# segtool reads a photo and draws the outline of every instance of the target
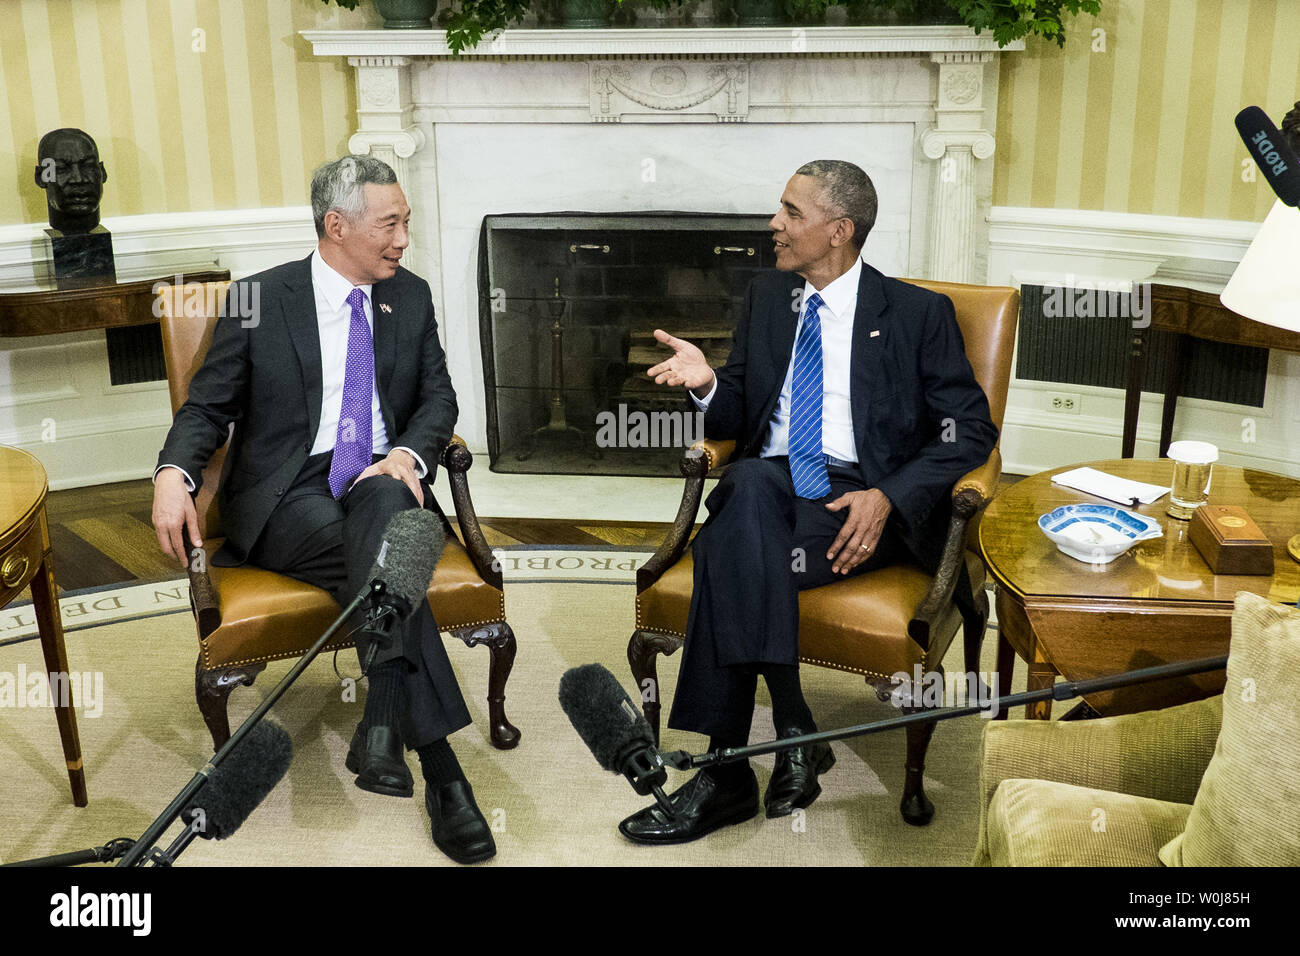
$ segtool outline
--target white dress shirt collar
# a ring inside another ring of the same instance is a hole
[[[333,313],[341,310],[353,288],[361,289],[367,301],[371,300],[372,284],[355,286],[327,263],[322,256],[318,247],[313,253],[311,260],[311,269],[314,288],[322,295]]]
[[[847,310],[856,303],[863,262],[860,255],[847,271],[826,285],[825,289],[818,291],[807,281],[805,285],[805,299],[813,292],[818,292],[823,301],[836,318],[843,319],[847,318],[851,320],[853,316]]]

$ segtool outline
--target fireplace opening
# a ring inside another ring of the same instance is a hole
[[[702,420],[680,386],[657,385],[645,372],[672,354],[653,337],[657,328],[697,345],[716,369],[728,356],[736,314],[750,280],[762,269],[776,266],[767,215],[642,212],[613,214],[570,213],[486,216],[480,240],[479,273],[480,334],[485,382],[490,468],[505,473],[676,476],[683,450],[702,436]]]

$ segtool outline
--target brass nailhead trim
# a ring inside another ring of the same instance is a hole
[[[260,657],[228,662],[216,667],[229,667],[242,666],[247,664],[268,663],[272,661],[297,657],[301,657],[303,652],[288,652],[269,657]],[[499,591],[500,613],[499,618],[454,625],[458,627],[474,627],[485,624],[500,623],[506,623],[504,593]],[[204,659],[205,670],[213,670],[210,651],[207,639],[202,639],[201,646]],[[354,640],[353,642],[329,646],[329,649],[344,648],[356,645]],[[447,629],[440,628],[440,633]]]

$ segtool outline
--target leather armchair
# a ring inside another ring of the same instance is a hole
[[[199,646],[195,680],[196,700],[217,749],[230,737],[227,702],[236,685],[250,685],[269,661],[301,656],[337,616],[341,608],[325,590],[251,565],[227,568],[192,562],[188,573]],[[506,620],[502,576],[479,525],[466,478],[473,459],[463,440],[455,436],[439,459],[447,471],[460,538],[441,509],[434,506],[446,532],[446,545],[428,589],[428,600],[441,629],[471,646],[485,645],[490,653],[488,701],[490,740],[499,750],[516,747],[521,734],[504,715],[505,690],[516,652],[516,639]],[[173,413],[184,403],[191,378],[200,366],[211,342],[216,315],[186,316],[187,288],[171,285],[159,291],[163,344]],[[210,553],[221,545],[222,531],[215,496],[226,452],[223,446],[208,464],[196,503],[201,533]],[[205,283],[203,302],[210,306],[222,302],[228,282]],[[327,645],[326,650],[353,646],[355,642],[343,636]]]
[[[963,632],[966,670],[976,673],[990,608],[984,588],[986,572],[975,541],[979,514],[996,493],[1001,471],[1000,454],[996,446],[985,463],[961,478],[952,488],[952,516],[940,565],[933,578],[913,564],[899,564],[800,592],[800,661],[862,675],[883,701],[895,690],[892,673],[937,670],[959,627]],[[687,548],[700,505],[707,474],[725,465],[735,450],[735,443],[705,440],[688,450],[679,466],[686,482],[676,519],[666,539],[637,574],[636,627],[626,651],[636,684],[642,689],[643,711],[658,737],[661,707],[656,655],[671,655],[683,645],[693,582],[693,563]],[[993,422],[1000,429],[1004,418],[1020,297],[1017,289],[908,280],[951,297],[972,368],[989,401]],[[935,724],[924,723],[907,727],[907,753],[901,811],[906,822],[927,825],[935,810],[923,790],[924,759]],[[922,709],[905,705],[904,713]]]

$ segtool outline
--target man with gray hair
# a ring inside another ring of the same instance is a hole
[[[452,437],[458,407],[439,338],[428,284],[399,265],[409,241],[410,211],[392,168],[372,157],[346,156],[315,171],[310,188],[318,245],[312,255],[240,281],[260,288],[260,298],[232,286],[231,301],[260,301],[261,311],[251,322],[227,307],[215,327],[211,345],[168,435],[155,474],[153,519],[161,549],[185,566],[191,547],[202,547],[193,499],[204,468],[234,426],[218,498],[228,537],[211,562],[220,566],[249,563],[320,586],[344,604],[364,588],[390,517],[403,510],[422,507],[441,451]],[[458,863],[479,862],[495,854],[494,840],[447,738],[471,720],[427,602],[420,602],[387,645],[370,648],[375,639],[362,631],[356,645],[369,682],[363,717],[352,739],[346,763],[363,790],[400,797],[414,795],[402,744],[420,756],[435,845]]]
[[[710,735],[710,750],[747,744],[759,674],[771,693],[775,729],[782,738],[816,731],[798,676],[798,591],[908,559],[933,573],[941,556],[953,482],[986,460],[997,438],[986,397],[973,375],[949,298],[888,277],[863,262],[860,252],[877,215],[877,196],[867,173],[847,161],[819,160],[800,167],[787,185],[771,223],[778,269],[753,280],[740,312],[728,361],[715,373],[697,347],[658,329],[655,335],[674,355],[648,372],[657,382],[684,386],[704,417],[707,438],[737,441],[735,458],[706,502],[710,515],[692,543],[694,580],[685,647],[668,726]],[[656,804],[624,820],[619,829],[631,841],[650,844],[683,843],[758,814],[758,783],[747,761],[708,767],[670,796],[676,812],[670,816]],[[764,799],[767,817],[783,817],[810,805],[822,791],[817,778],[835,763],[832,749],[823,743],[779,753]]]

